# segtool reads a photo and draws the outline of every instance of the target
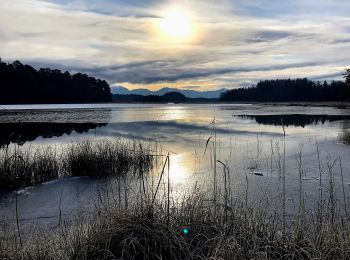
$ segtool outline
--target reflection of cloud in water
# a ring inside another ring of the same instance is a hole
[[[133,138],[143,140],[150,140],[173,142],[178,142],[182,141],[189,142],[195,142],[193,136],[197,136],[201,133],[202,134],[210,135],[212,131],[212,127],[208,124],[207,126],[187,123],[182,123],[175,121],[145,121],[141,122],[115,123],[108,124],[108,126],[100,130],[99,134],[110,136],[119,136]],[[216,130],[217,134],[230,135],[256,135],[257,133],[272,136],[281,136],[281,133],[271,133],[267,132],[226,129],[218,127]]]

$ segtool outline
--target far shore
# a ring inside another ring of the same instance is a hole
[[[297,106],[314,107],[312,106],[319,107],[334,107],[343,109],[350,108],[350,102],[341,102],[337,101],[331,102],[311,102],[307,101],[303,102],[250,102],[244,101],[228,102],[211,101],[207,102],[190,102],[170,103],[166,103],[144,102],[131,102],[127,103],[121,102],[115,102],[113,103],[120,104],[158,104],[162,105],[167,104],[259,104],[264,105],[283,106]]]
[[[189,102],[177,102],[173,103],[159,102],[122,102],[90,103],[56,103],[58,104],[53,103],[31,104],[0,104],[0,110],[7,111],[5,110],[11,111],[13,108],[13,106],[25,106],[48,105],[53,105],[62,106],[59,108],[66,108],[63,106],[68,105],[106,105],[106,104],[110,105],[117,104],[119,105],[138,104],[166,105],[169,104],[171,105],[188,104],[222,104],[226,105],[233,104],[249,104],[260,105],[283,106],[292,106],[315,107],[333,107],[341,109],[345,109],[350,108],[350,102],[341,102],[337,101],[331,102],[310,102],[308,101],[302,102],[257,102],[239,101],[225,102],[215,101],[211,101]],[[80,109],[78,108],[70,108],[73,109]]]
[[[220,102],[218,103],[231,104],[260,104],[264,105],[283,106],[301,106],[310,107],[314,106],[321,107],[329,107],[346,108],[350,108],[350,102],[340,102],[336,101],[332,102],[310,102],[306,101],[304,102]]]

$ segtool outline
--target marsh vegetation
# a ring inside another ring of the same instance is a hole
[[[22,157],[23,162],[21,171],[27,173],[31,170],[32,179],[27,180],[21,175],[17,176],[21,181],[17,185],[39,181],[34,172],[40,173],[46,179],[65,175],[116,176],[118,189],[107,185],[104,193],[99,193],[99,201],[93,213],[65,221],[61,219],[53,231],[34,226],[29,232],[21,228],[18,222],[3,224],[1,234],[1,257],[7,259],[346,259],[350,258],[349,221],[348,211],[349,201],[342,182],[343,192],[340,198],[335,197],[335,179],[338,175],[343,178],[343,171],[340,158],[327,162],[319,161],[319,193],[314,207],[306,207],[307,201],[304,191],[303,153],[301,147],[296,157],[296,169],[299,176],[299,194],[296,211],[290,215],[286,214],[285,140],[283,136],[280,143],[271,146],[271,160],[275,160],[276,172],[282,187],[279,196],[280,203],[271,202],[268,196],[253,200],[250,199],[248,178],[243,188],[246,192],[237,195],[231,183],[234,174],[224,162],[217,160],[213,164],[215,170],[208,175],[212,177],[212,188],[196,186],[179,196],[174,196],[169,174],[170,156],[158,154],[156,171],[159,171],[156,178],[137,178],[135,187],[140,187],[132,190],[125,178],[118,178],[123,174],[132,173],[145,173],[155,162],[150,152],[140,144],[106,140],[95,142],[89,141],[72,143],[59,153],[51,147],[33,152],[16,150],[12,156]],[[212,136],[208,139],[205,149],[211,149],[212,160],[217,157],[217,143],[214,123]],[[258,168],[263,159],[259,137],[257,137],[257,152],[250,170]],[[335,163],[340,165],[338,173],[335,168]]]
[[[202,128],[178,122],[138,122],[109,124],[114,134],[128,130],[135,137],[140,132],[146,136],[154,131],[160,139],[167,133],[183,148],[193,149],[191,137],[198,146],[195,157],[186,158],[199,168],[206,166],[205,172],[190,176],[195,182],[179,181],[180,176],[187,173],[179,165],[180,155],[148,143],[119,138],[85,138],[71,142],[64,141],[58,146],[37,144],[20,146],[13,144],[1,150],[1,187],[14,189],[42,183],[48,180],[73,176],[89,176],[104,180],[98,184],[98,191],[91,211],[78,208],[78,210],[61,214],[67,200],[62,199],[62,185],[58,190],[58,198],[53,206],[57,218],[52,218],[53,225],[48,227],[37,222],[28,223],[26,213],[20,206],[21,195],[16,191],[11,193],[15,206],[11,208],[14,218],[0,221],[0,258],[9,259],[350,259],[348,177],[347,170],[349,166],[344,156],[348,151],[348,146],[337,143],[338,125],[336,131],[327,124],[348,119],[333,117],[292,118],[257,118],[238,117],[233,120],[244,120],[240,127],[248,122],[247,128],[261,123],[261,133],[254,134],[241,128],[237,131],[229,131],[220,122],[220,114],[216,114],[216,119]],[[328,139],[313,135],[308,128],[312,130],[328,129]],[[231,111],[223,110],[224,119],[232,118]],[[66,189],[66,197],[74,197],[72,190]],[[184,110],[179,109],[178,115],[186,114]],[[185,138],[179,134],[179,128],[184,132]],[[266,193],[262,191],[267,187],[272,189]],[[316,128],[320,120],[323,128]],[[240,139],[239,134],[245,135],[246,139]],[[270,126],[277,132],[271,134]],[[204,119],[195,114],[199,121]],[[291,123],[290,128],[284,126]]]
[[[210,192],[204,192],[197,187],[175,200],[171,194],[171,189],[159,190],[156,184],[153,189],[146,190],[140,189],[138,199],[127,205],[118,200],[118,194],[108,193],[108,199],[104,197],[94,213],[86,217],[60,223],[54,230],[48,231],[35,227],[28,235],[19,236],[15,226],[7,226],[2,241],[2,257],[6,259],[346,259],[350,258],[349,220],[332,193],[332,180],[326,190],[322,188],[316,208],[307,210],[303,207],[304,197],[300,197],[299,211],[285,223],[282,209],[273,209],[265,198],[252,203],[247,201],[248,193],[229,201],[228,194],[234,192],[227,186],[217,190],[215,196]],[[160,175],[160,183],[167,180],[167,160]],[[227,168],[222,175],[228,174]]]
[[[31,186],[55,179],[71,176],[89,176],[104,177],[122,175],[129,173],[147,173],[151,167],[153,158],[150,149],[151,147],[140,142],[135,142],[118,139],[108,139],[93,141],[88,139],[86,140],[72,142],[64,146],[32,146],[24,147],[16,145],[0,148],[0,189],[14,189]]]
[[[350,145],[350,130],[344,130],[340,135],[339,140],[348,145]]]

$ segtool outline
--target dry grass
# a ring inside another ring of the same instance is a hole
[[[128,172],[146,172],[152,167],[153,159],[149,146],[143,147],[142,143],[105,139],[106,140],[96,141],[86,140],[72,143],[67,147],[30,147],[24,148],[16,145],[13,149],[5,148],[0,148],[0,189],[13,189],[30,186],[54,179],[60,178],[66,176],[113,176],[126,174]]]
[[[138,178],[140,188],[132,198],[128,198],[129,203],[124,205],[120,196],[121,192],[114,194],[108,191],[108,196],[115,196],[114,200],[101,198],[94,214],[68,222],[61,222],[57,228],[49,231],[33,230],[29,233],[19,232],[16,225],[7,226],[7,230],[1,233],[0,258],[9,259],[350,259],[350,244],[349,219],[334,194],[334,166],[339,159],[326,163],[327,167],[322,170],[320,165],[320,175],[328,174],[329,183],[320,183],[320,193],[314,209],[305,210],[301,202],[299,213],[286,219],[285,208],[272,207],[268,199],[262,198],[254,202],[247,203],[248,190],[241,196],[230,199],[234,192],[229,184],[230,172],[225,164],[218,161],[224,168],[224,184],[215,183],[212,190],[208,191],[198,188],[180,198],[170,199],[171,188],[166,181],[169,156],[162,164],[159,183],[163,183],[164,189],[158,189],[159,185],[150,185],[147,178]],[[129,150],[142,152],[134,161],[143,166],[123,168],[127,163],[121,163],[121,166],[110,164],[104,160],[114,160],[119,148],[103,144],[85,143],[77,146],[73,143],[74,151],[63,167],[71,172],[83,172],[87,175],[103,168],[104,174],[133,171],[140,174],[144,168],[144,148],[134,146]],[[298,171],[301,177],[303,172],[302,151],[299,152]],[[281,155],[277,164],[285,166],[285,156]],[[280,166],[278,176],[283,177],[284,167]],[[304,193],[300,192],[300,201],[305,203]],[[183,233],[184,226],[189,230],[188,235]],[[285,200],[286,192],[284,188],[281,197]],[[348,203],[344,192],[344,203]],[[270,154],[279,154],[276,150]],[[124,180],[120,178],[118,183]]]
[[[73,143],[68,147],[68,151],[65,155],[64,166],[68,175],[73,176],[112,176],[123,175],[129,172],[137,173],[138,172],[147,173],[152,166],[153,160],[149,146],[143,147],[143,143],[120,141],[112,141],[107,139],[98,142],[89,140],[82,142]]]
[[[339,137],[340,141],[341,141],[346,144],[349,145],[350,145],[350,130],[344,130],[342,134],[341,133]]]
[[[19,147],[15,147],[12,151],[6,148],[1,148],[0,153],[0,189],[13,189],[21,187],[25,187],[44,182],[53,179],[61,177],[64,173],[61,166],[61,157],[57,152],[57,150],[50,147],[34,148],[30,147],[26,149],[23,149]]]
[[[2,248],[2,257],[6,259],[350,259],[350,246],[349,233],[344,219],[338,218],[332,222],[325,213],[322,228],[318,228],[313,214],[304,217],[302,227],[291,225],[285,234],[282,233],[283,224],[280,217],[276,212],[272,212],[259,205],[248,207],[240,200],[235,201],[229,209],[213,204],[203,192],[195,191],[185,197],[176,205],[173,201],[170,213],[169,224],[167,224],[168,215],[166,203],[161,202],[139,201],[129,208],[121,210],[117,205],[111,205],[107,208],[101,209],[94,215],[84,220],[79,219],[68,225],[62,225],[54,231],[34,233],[21,245],[15,234],[4,242]],[[183,227],[188,228],[189,233],[183,236],[181,231]]]

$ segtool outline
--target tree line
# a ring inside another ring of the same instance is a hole
[[[315,82],[306,78],[300,79],[282,79],[261,81],[255,86],[248,88],[241,88],[230,90],[222,94],[219,101],[241,101],[264,102],[274,102],[303,101],[321,101],[350,101],[350,70],[347,70],[346,74],[344,75],[345,81],[319,82],[320,81]]]
[[[110,87],[105,80],[97,79],[81,73],[71,74],[68,71],[62,72],[56,69],[44,68],[37,70],[28,65],[25,65],[18,61],[11,63],[2,62],[0,58],[0,88],[1,92],[0,99],[0,104],[43,104],[58,103],[86,103],[111,102],[112,98]]]
[[[25,65],[18,61],[11,63],[2,62],[0,57],[0,104],[14,104],[67,103],[87,103],[108,102],[112,101],[112,95],[108,83],[104,80],[94,78],[82,73],[70,74],[68,71],[62,72],[56,69],[44,68],[37,70],[28,65]],[[230,90],[221,95],[220,101],[237,101],[270,102],[307,101],[350,101],[350,69],[347,69],[344,75],[345,81],[319,82],[315,82],[306,78],[300,79],[282,79],[261,81],[255,86]],[[119,95],[113,95],[113,101],[118,102],[204,102],[210,100],[202,99],[190,99],[178,93],[168,93],[167,95],[161,96]]]
[[[182,94],[183,93],[175,92],[169,92],[161,96],[155,95],[149,95],[143,96],[145,95],[129,94],[125,95],[117,94],[113,95],[113,101],[119,103],[135,103],[133,102],[140,103],[201,103],[214,102],[218,100],[216,99],[200,98],[189,98]]]

